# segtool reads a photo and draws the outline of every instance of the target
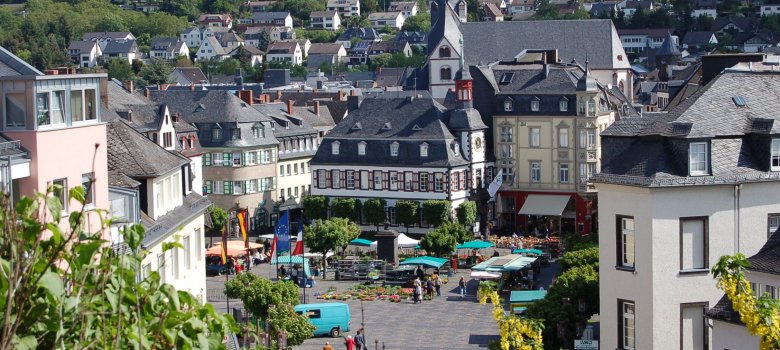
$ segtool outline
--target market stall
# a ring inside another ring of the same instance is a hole
[[[512,291],[510,295],[509,302],[510,307],[509,308],[510,311],[515,314],[523,314],[529,305],[530,305],[537,301],[542,299],[546,296],[547,292],[546,290],[529,290],[525,291]]]
[[[502,276],[498,280],[498,285],[499,291],[507,291],[511,289],[529,289],[533,287],[533,265],[538,258],[512,254],[509,255],[493,257],[472,267],[472,271],[480,271],[500,274]]]
[[[418,257],[414,257],[405,259],[404,261],[400,262],[400,265],[416,265],[433,268],[441,268],[444,264],[448,262],[448,259],[428,256],[420,256]]]

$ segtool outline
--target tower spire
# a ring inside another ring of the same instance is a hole
[[[464,67],[464,58],[465,54],[464,49],[464,39],[462,33],[459,38],[460,52],[461,52],[460,57],[460,68],[463,69]]]

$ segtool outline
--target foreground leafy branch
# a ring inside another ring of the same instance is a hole
[[[499,344],[502,350],[516,349],[517,350],[543,350],[542,331],[543,325],[537,320],[519,317],[511,314],[507,315],[504,311],[497,291],[488,289],[491,287],[485,287],[480,289],[481,293],[478,297],[480,304],[485,304],[489,298],[493,305],[493,309],[492,314],[499,328],[500,340]]]
[[[714,276],[717,280],[717,286],[724,291],[726,295],[731,302],[734,310],[738,312],[741,320],[751,334],[760,337],[760,350],[773,350],[780,349],[780,304],[777,300],[773,300],[766,295],[756,298],[745,275],[744,270],[751,265],[743,254],[739,253],[733,256],[722,256],[712,270]]]
[[[70,212],[68,227],[64,231],[60,226],[62,205],[52,192],[58,188],[53,187],[45,194],[39,194],[34,198],[21,198],[14,208],[6,195],[0,195],[0,296],[0,349],[171,349],[223,349],[222,339],[227,330],[238,331],[232,316],[219,313],[209,304],[203,305],[193,296],[162,282],[157,271],[143,277],[141,267],[145,253],[141,245],[145,231],[141,225],[126,226],[121,231],[130,253],[118,254],[102,239],[102,233],[110,224],[110,219],[101,219],[102,229],[97,232],[86,232],[82,223],[87,212]],[[82,187],[74,187],[69,194],[69,199],[84,204],[85,193]],[[165,245],[163,250],[174,248],[175,243]],[[102,218],[106,212],[98,212]]]

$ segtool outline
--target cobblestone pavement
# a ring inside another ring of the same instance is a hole
[[[488,342],[498,338],[498,329],[492,317],[490,305],[480,305],[475,298],[478,281],[469,279],[470,270],[458,270],[454,277],[449,278],[450,282],[442,287],[442,295],[431,301],[425,301],[421,304],[414,304],[410,301],[395,303],[384,301],[370,301],[361,303],[358,299],[345,302],[350,306],[351,318],[350,334],[354,335],[363,320],[369,349],[403,350],[428,349],[449,349],[453,350],[486,348]],[[227,311],[227,304],[223,292],[226,276],[207,277],[208,299],[218,310]],[[335,287],[339,290],[344,290],[354,285],[356,281],[335,281],[330,273],[327,279],[318,278],[314,287],[306,290],[307,302],[312,303],[323,302],[312,297],[315,292],[323,293],[330,287]],[[294,349],[307,350],[320,350],[328,340],[335,349],[345,349],[342,338],[317,337],[308,340]],[[549,284],[557,270],[557,263],[542,269],[541,281],[545,286]],[[270,278],[274,272],[273,265],[264,264],[252,268],[250,272]],[[457,281],[460,276],[464,276],[469,282],[466,299],[461,299],[457,289]],[[230,299],[230,308],[242,308],[240,300]]]

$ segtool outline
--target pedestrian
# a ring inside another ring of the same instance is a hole
[[[355,348],[355,342],[352,336],[351,335],[347,335],[345,341],[346,349],[349,350],[354,350]]]
[[[436,293],[436,296],[441,296],[441,291],[442,281],[440,275],[437,273],[436,272],[433,276],[433,280]]]
[[[326,342],[322,350],[333,350],[333,347],[331,346],[329,342]]]
[[[419,278],[415,278],[413,282],[413,303],[415,304],[417,303],[420,296],[421,290],[421,282]]]
[[[354,338],[355,342],[356,350],[367,350],[363,333],[364,332],[362,328],[357,331],[357,332],[356,336]]]
[[[281,265],[279,269],[279,274],[278,279],[282,279],[285,278],[286,274],[286,269],[284,265]]]
[[[291,274],[291,278],[293,282],[297,285],[299,284],[298,277],[298,269],[297,265],[295,266],[294,266],[292,271]]]
[[[417,285],[415,288],[416,300],[415,298],[416,302],[415,303],[419,302],[420,304],[422,301],[422,287],[421,285]]]
[[[458,284],[460,289],[461,298],[465,298],[466,290],[466,282],[463,276],[461,276]]]
[[[423,280],[424,278],[424,272],[421,266],[418,266],[415,272],[416,275],[418,279]]]
[[[500,255],[498,251],[496,250],[494,250],[494,252],[492,256],[494,257],[498,257]]]
[[[227,261],[227,275],[234,274],[234,262],[232,258],[228,258]]]
[[[434,289],[434,284],[431,278],[428,278],[426,283],[427,295],[428,295],[432,298],[433,297]]]

